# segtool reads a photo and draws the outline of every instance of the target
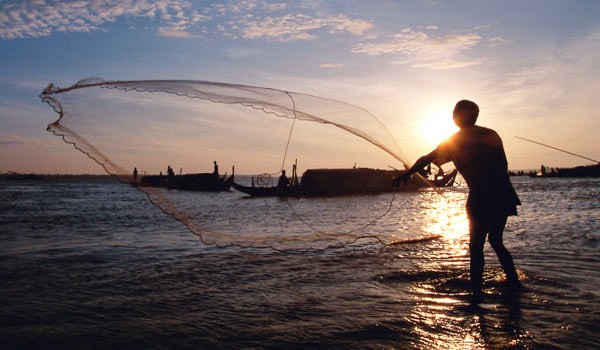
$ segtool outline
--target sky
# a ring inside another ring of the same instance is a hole
[[[0,172],[41,173],[102,173],[98,165],[46,130],[46,125],[56,120],[56,114],[37,97],[50,82],[65,88],[84,78],[97,77],[107,80],[181,79],[223,82],[288,90],[340,100],[369,110],[388,128],[409,163],[428,152],[453,131],[451,112],[458,99],[469,99],[478,103],[481,113],[477,124],[495,129],[503,139],[510,169],[535,169],[542,164],[559,167],[590,164],[590,161],[519,139],[524,137],[597,160],[600,156],[600,59],[600,1],[458,1],[430,0],[394,1],[314,0],[289,2],[256,0],[238,1],[125,0],[55,1],[44,0],[16,1],[0,1]]]

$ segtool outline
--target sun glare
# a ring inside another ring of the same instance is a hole
[[[439,107],[435,108],[431,108],[425,111],[420,123],[421,134],[424,142],[431,148],[435,147],[442,141],[458,130],[452,119],[452,114],[445,106],[444,108]]]

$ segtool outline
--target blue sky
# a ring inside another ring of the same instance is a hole
[[[0,172],[82,173],[99,171],[97,165],[44,129],[56,117],[37,97],[50,82],[65,87],[90,76],[113,80],[172,79],[210,80],[292,90],[342,100],[368,109],[387,125],[409,162],[431,149],[452,130],[451,111],[455,102],[464,97],[476,101],[482,110],[479,124],[496,129],[503,138],[511,169],[529,169],[544,164],[555,166],[574,166],[590,162],[514,138],[526,137],[596,159],[600,159],[600,98],[600,2],[594,1],[362,1],[221,1],[58,1],[35,0],[0,2]]]

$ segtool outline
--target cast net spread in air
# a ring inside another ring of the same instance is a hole
[[[384,169],[389,166],[404,167],[406,163],[388,129],[374,116],[366,110],[344,102],[301,93],[268,88],[204,81],[157,80],[149,81],[105,81],[98,79],[85,79],[65,89],[50,85],[41,94],[42,100],[52,106],[60,118],[47,126],[48,130],[61,137],[125,183],[145,181],[146,185],[136,187],[146,193],[152,203],[184,224],[206,244],[219,246],[268,247],[279,249],[321,249],[332,246],[339,246],[370,238],[384,243],[396,239],[391,223],[375,229],[367,225],[389,211],[391,194],[372,197],[294,197],[283,200],[277,197],[268,197],[249,200],[237,191],[216,192],[192,191],[164,185],[170,174],[193,187],[197,178],[185,174],[209,174],[213,172],[213,161],[218,162],[220,176],[231,177],[235,165],[235,182],[249,186],[275,185],[281,169],[291,176],[292,164],[297,160],[299,177],[307,169],[364,167]],[[268,176],[255,176],[263,173],[272,174],[271,182]],[[137,168],[138,178],[133,178],[133,169]]]

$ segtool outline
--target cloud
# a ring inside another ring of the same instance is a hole
[[[159,36],[176,38],[189,39],[197,38],[198,36],[189,32],[175,28],[164,27],[160,27],[158,30],[158,34]]]
[[[239,38],[280,42],[317,40],[321,35],[346,33],[356,36],[363,36],[375,26],[371,22],[350,17],[344,14],[322,15],[310,14],[315,10],[300,3],[270,2],[259,0],[251,0],[228,3],[216,3],[200,6],[197,2],[182,0],[74,0],[69,1],[45,0],[28,0],[20,2],[10,3],[0,3],[0,39],[16,39],[42,37],[61,32],[88,32],[104,30],[104,25],[124,19],[145,18],[156,24],[158,36],[189,39],[198,38],[210,34],[208,28],[198,28],[201,22],[212,28],[213,33],[229,38]]]
[[[455,34],[431,38],[427,33],[409,28],[406,28],[397,34],[393,35],[392,39],[386,42],[376,43],[369,42],[356,45],[352,50],[352,52],[369,56],[377,56],[395,54],[401,57],[393,62],[395,64],[409,64],[413,67],[417,67],[433,69],[445,69],[458,68],[480,64],[482,60],[463,60],[459,58],[460,54],[469,50],[481,42],[482,37],[477,34]],[[430,27],[434,30],[438,27]]]
[[[488,40],[488,45],[492,47],[503,46],[511,43],[513,41],[500,37],[493,37]]]
[[[258,19],[251,18],[246,18],[239,23],[242,37],[248,39],[264,39],[270,41],[287,42],[301,40],[314,40],[318,38],[317,31],[323,29],[327,29],[330,34],[342,33],[345,32],[357,36],[362,36],[369,30],[373,28],[373,24],[367,21],[359,19],[352,19],[343,14],[339,14],[325,17],[315,17],[303,14],[287,14],[279,17],[266,17]]]
[[[157,1],[147,0],[113,0],[100,1],[90,0],[68,1],[64,2],[39,0],[11,3],[3,3],[0,7],[0,39],[12,39],[48,36],[56,32],[88,32],[100,30],[102,25],[106,23],[114,22],[121,17],[134,17],[157,18],[161,20],[164,25],[162,30],[159,29],[159,34],[172,36],[183,37],[186,30],[196,24],[210,18],[193,9],[191,4],[185,1],[171,0],[161,0]]]
[[[600,103],[597,96],[600,89],[600,75],[591,72],[600,72],[600,64],[597,59],[600,55],[600,29],[570,39],[560,45],[552,45],[537,48],[526,55],[519,56],[521,64],[518,69],[509,71],[502,75],[502,80],[493,85],[504,94],[501,100],[514,105],[524,106],[521,115],[535,115],[541,117],[559,113],[561,117],[568,116],[572,122],[576,116],[590,116],[597,119]]]
[[[343,68],[346,66],[340,63],[325,63],[320,65],[320,68],[329,69],[336,69]]]

